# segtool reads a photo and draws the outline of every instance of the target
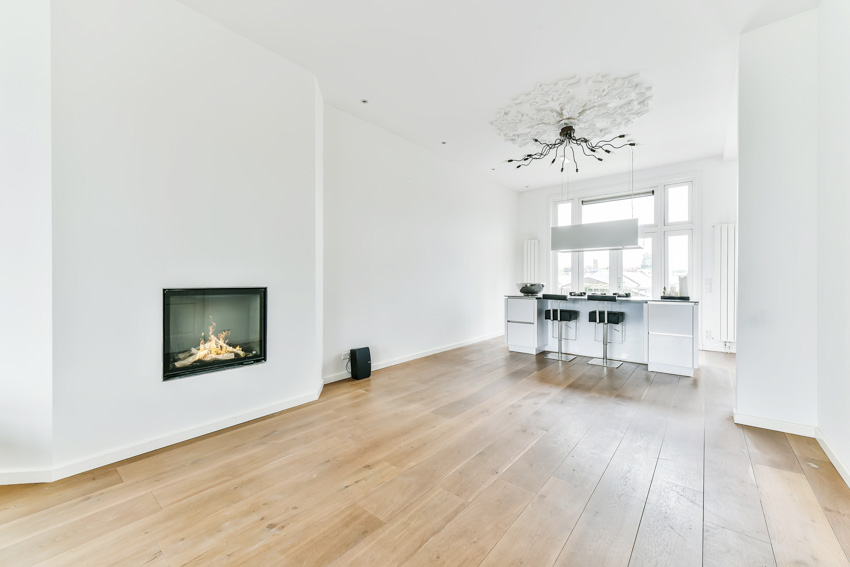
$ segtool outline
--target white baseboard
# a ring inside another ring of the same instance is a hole
[[[167,435],[115,448],[104,453],[86,457],[49,468],[25,470],[0,470],[0,485],[51,482],[165,447],[285,410],[318,399],[320,389],[315,392],[297,396],[219,420],[212,421]]]
[[[38,468],[40,469],[12,470],[0,471],[0,486],[4,485],[25,484],[46,483],[54,481],[52,468]]]
[[[745,425],[787,433],[814,438],[815,436],[815,426],[800,424],[761,417],[742,414],[736,410],[733,412],[734,422],[741,425]]]
[[[815,430],[815,438],[847,485],[850,487],[850,470],[832,449],[827,440],[822,430],[818,426]]]
[[[493,339],[504,335],[504,332],[476,338],[444,346],[386,361],[374,363],[371,370],[378,370],[413,360],[480,342]],[[324,384],[327,384],[349,378],[350,374],[347,372],[343,372],[324,377]]]
[[[649,363],[647,368],[649,372],[656,372],[687,377],[693,377],[695,368],[691,367],[686,367],[671,365],[653,363]]]

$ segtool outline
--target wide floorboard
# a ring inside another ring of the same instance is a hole
[[[51,484],[0,487],[0,566],[364,565],[551,566],[847,566],[850,547],[850,491],[815,440],[733,424],[735,357],[704,352],[701,368],[692,379],[648,372],[646,366],[627,363],[615,370],[588,365],[585,357],[564,363],[508,352],[499,338],[377,371],[369,380],[328,384],[319,401]]]

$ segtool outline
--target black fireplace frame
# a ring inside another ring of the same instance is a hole
[[[268,287],[238,287],[234,288],[163,288],[162,311],[163,328],[162,337],[162,360],[163,382],[195,375],[228,370],[237,367],[259,364],[267,361],[268,342],[267,323],[268,299]],[[222,362],[209,366],[181,369],[171,369],[171,359],[167,352],[166,341],[170,327],[170,314],[166,307],[166,297],[199,295],[203,294],[217,295],[221,294],[240,295],[257,295],[261,298],[260,323],[263,338],[261,354],[248,360],[235,359],[231,361]]]

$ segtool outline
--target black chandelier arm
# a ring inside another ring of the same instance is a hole
[[[625,138],[626,134],[622,134],[612,138],[609,140],[604,140],[599,142],[600,145],[606,143],[610,143],[617,139]]]
[[[589,156],[587,157],[592,157],[598,160],[599,161],[603,161],[603,159],[595,155],[596,149],[600,149],[595,146],[588,144],[587,143],[587,148],[593,153],[589,155],[588,154],[584,154]]]
[[[550,153],[552,149],[556,148],[558,146],[552,145],[546,145],[539,153],[540,155],[541,153],[540,158],[545,157]]]
[[[551,149],[550,147],[545,147],[544,149],[534,154],[528,154],[522,158],[518,159],[512,159],[508,160],[508,163],[517,162],[523,162],[516,166],[518,168],[524,165],[528,165],[535,160],[544,158],[550,153]]]
[[[582,151],[586,157],[596,157],[594,156],[593,156],[587,152],[584,145],[579,144],[579,147]]]
[[[516,159],[509,159],[507,163],[520,162],[524,162],[516,167],[520,167],[523,165],[529,165],[533,160],[542,159],[548,156],[551,151],[561,146],[565,142],[561,141],[554,143],[545,143],[534,140],[541,144],[542,148],[537,152],[533,154],[528,154],[522,158]]]
[[[555,149],[555,154],[549,165],[555,164],[559,157],[559,152],[563,150],[561,169],[562,173],[567,161],[567,147],[570,150],[577,174],[579,172],[575,148],[578,147],[584,156],[594,158],[598,161],[605,161],[595,153],[597,152],[611,154],[615,150],[628,146],[636,146],[635,142],[628,142],[616,145],[615,141],[627,137],[623,133],[610,139],[593,142],[589,138],[575,136],[574,131],[571,127],[565,126],[561,128],[560,137],[553,142],[543,142],[538,139],[532,140],[541,146],[537,152],[528,154],[520,158],[507,160],[508,163],[517,163],[517,168],[529,165],[535,161],[545,158]]]
[[[615,146],[611,144],[607,144],[613,149],[620,149],[624,147],[630,146],[634,146],[636,144],[633,142],[628,142],[617,146]]]

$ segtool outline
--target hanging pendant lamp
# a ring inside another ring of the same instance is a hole
[[[639,242],[638,218],[556,227],[551,228],[551,250],[567,252],[631,249],[640,249]]]
[[[620,220],[554,227],[551,230],[551,251],[572,252],[588,251],[640,249],[639,240],[639,219],[634,218],[634,173],[633,148],[630,157],[630,197],[632,204],[632,218]]]

